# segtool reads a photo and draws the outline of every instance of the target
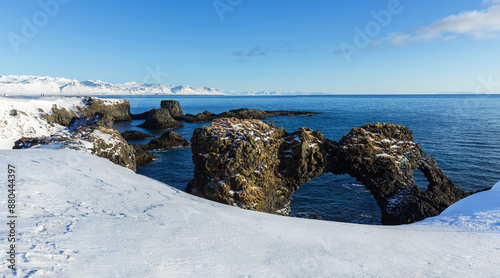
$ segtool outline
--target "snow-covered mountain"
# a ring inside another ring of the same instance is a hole
[[[173,86],[157,84],[149,84],[132,82],[121,84],[116,84],[105,82],[99,80],[93,81],[89,80],[83,81],[73,80],[65,78],[60,78],[20,75],[21,76],[13,75],[0,75],[0,95],[17,96],[25,96],[56,95],[60,96],[91,95],[182,95],[226,95],[224,91],[212,88],[202,87],[180,86]]]

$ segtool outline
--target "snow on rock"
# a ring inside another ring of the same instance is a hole
[[[61,108],[65,108],[72,111],[76,111],[76,106],[83,106],[82,98],[53,98],[39,99],[17,98],[12,98],[0,97],[0,149],[10,149],[14,146],[14,142],[22,137],[34,137],[47,136],[61,132],[65,133],[65,128],[57,124],[52,124],[41,117],[41,113],[49,113],[54,105]]]
[[[500,233],[500,181],[493,188],[487,191],[477,193],[452,205],[444,211],[437,217],[429,218],[421,222],[421,224],[427,224],[456,227],[462,230],[485,232],[493,232]]]
[[[374,226],[285,217],[240,209],[195,197],[116,165],[104,159],[72,150],[0,150],[0,161],[16,166],[17,212],[17,276],[23,277],[241,277],[498,277],[498,260],[500,253],[500,233],[491,222],[482,221],[476,217],[460,218],[461,224],[445,220],[472,214],[497,221],[499,184],[492,190],[474,195],[458,202],[432,221],[403,226]],[[9,273],[6,259],[1,259],[0,266],[4,275]],[[6,245],[7,233],[1,232],[0,239]],[[6,180],[7,171],[0,171],[0,180]],[[1,207],[7,207],[7,198],[1,198]],[[1,209],[0,217],[6,220],[6,210]],[[450,224],[443,228],[442,221]]]
[[[127,144],[126,140],[116,130],[112,129],[113,116],[95,113],[92,118],[83,117],[73,118],[68,127],[49,121],[47,115],[54,116],[54,107],[57,107],[57,111],[71,111],[69,119],[74,116],[81,115],[82,111],[90,113],[93,106],[84,111],[90,99],[81,97],[63,98],[54,99],[50,98],[36,99],[0,97],[0,149],[25,148],[48,148],[52,149],[69,148],[79,150],[97,155],[106,158],[115,163],[131,169],[135,171],[136,166],[133,148]],[[105,108],[116,106],[123,103],[123,100],[104,100]],[[98,100],[93,97],[93,101]]]
[[[21,75],[22,76],[11,75],[6,76],[0,76],[0,95],[18,96],[20,95],[27,96],[54,95],[65,96],[88,95],[224,95],[223,91],[211,88],[204,88],[185,86],[176,87],[172,86],[156,84],[145,84],[132,82],[121,84],[115,84],[104,82],[99,80],[93,81],[81,81],[62,78],[45,77]]]
[[[22,137],[38,137],[54,135],[59,135],[63,136],[68,135],[68,130],[62,125],[50,122],[45,119],[44,114],[52,114],[52,109],[54,106],[58,109],[64,109],[75,113],[75,115],[79,115],[82,107],[86,106],[88,98],[80,97],[58,97],[36,98],[22,98],[0,97],[0,149],[10,149],[14,146],[14,142]],[[122,103],[126,100],[120,99],[98,99],[103,101],[105,105],[113,105]]]

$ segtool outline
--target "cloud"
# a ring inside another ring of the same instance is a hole
[[[244,57],[264,56],[267,55],[267,50],[260,47],[261,46],[257,46],[247,51],[236,51],[232,53],[233,56]]]
[[[406,33],[390,33],[384,38],[375,42],[375,44],[386,42],[396,45],[406,45],[415,42],[427,42],[437,40],[448,40],[453,39],[461,35],[469,36],[475,39],[485,39],[496,38],[500,33],[500,4],[500,0],[482,0],[486,4],[496,3],[492,6],[485,10],[466,11],[459,14],[449,16],[435,22],[428,26],[418,28],[412,32]]]
[[[277,53],[303,53],[306,51],[305,50],[294,48],[289,44],[288,43],[283,45],[278,48],[265,48],[258,46],[256,46],[248,50],[243,51],[241,50],[232,52],[231,55],[239,57],[246,57],[265,56],[272,53],[272,54]]]
[[[500,3],[500,0],[483,0],[483,4],[493,4]]]

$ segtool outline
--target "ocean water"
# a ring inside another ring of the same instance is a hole
[[[168,99],[178,100],[185,113],[195,114],[206,110],[217,113],[240,108],[253,108],[265,110],[289,110],[321,112],[315,116],[273,117],[265,120],[292,132],[303,126],[320,131],[330,140],[339,140],[353,128],[370,123],[383,122],[404,125],[412,130],[415,141],[420,143],[424,152],[437,160],[438,165],[457,186],[467,191],[473,191],[492,187],[500,178],[500,95],[441,95],[423,96],[269,96],[253,97],[189,96],[166,96],[126,97],[131,103],[131,113],[139,113],[160,107],[161,100]],[[304,185],[293,195],[292,208],[292,216],[357,223],[380,224],[380,211],[372,195],[355,179],[346,175],[336,176],[332,174],[325,174]],[[155,152],[159,159],[138,169],[138,173],[161,181],[184,191],[193,174],[192,153],[187,147],[165,151]],[[137,127],[143,120],[135,120],[130,122],[115,123],[115,127],[121,132],[128,130],[139,130],[159,137],[164,131],[149,130]],[[185,127],[173,130],[190,140],[194,129],[210,123],[184,123]],[[417,185],[425,189],[427,185],[425,178],[420,172],[415,171]],[[130,142],[133,143],[146,143],[150,140]]]

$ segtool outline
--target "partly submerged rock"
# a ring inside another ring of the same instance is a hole
[[[218,114],[214,114],[208,111],[205,111],[194,116],[190,115],[187,117],[186,121],[191,122],[204,122],[211,121],[222,118],[252,119],[264,119],[268,117],[279,116],[293,116],[302,115],[319,114],[314,112],[296,111],[265,111],[258,109],[239,108],[239,109],[232,110]]]
[[[142,140],[147,139],[155,137],[153,136],[136,130],[132,130],[130,131],[126,131],[121,133],[122,137],[126,140]]]
[[[137,167],[142,166],[152,161],[158,157],[146,151],[155,150],[166,150],[178,147],[190,147],[190,143],[182,137],[177,133],[172,131],[168,131],[157,139],[153,139],[147,144],[133,145],[135,152]]]
[[[264,119],[269,115],[264,111],[259,109],[255,109],[241,108],[242,109],[229,110],[231,111],[224,112],[217,116],[220,118],[228,118],[232,117],[240,119]]]
[[[187,119],[187,116],[184,114],[179,102],[174,100],[162,100],[160,104],[161,108],[166,109],[169,111],[171,117],[179,121],[183,121]],[[152,111],[156,110],[158,109],[152,109],[152,110],[145,112],[137,114],[131,114],[132,119],[141,119],[146,120]]]
[[[382,223],[387,224],[402,224],[415,222],[429,217],[438,215],[447,207],[470,194],[458,188],[446,177],[433,158],[425,155],[419,144],[414,141],[411,130],[401,125],[376,123],[353,129],[337,143],[332,143],[332,148],[329,152],[331,161],[329,170],[336,175],[346,173],[354,177],[365,185],[375,198],[382,212]],[[428,189],[423,191],[414,183],[413,170],[421,170],[429,181]]]
[[[280,111],[264,111],[267,113],[267,117],[280,116],[291,116],[308,115],[306,116],[311,117],[315,114],[321,114],[316,112],[298,111],[286,111],[282,110]]]
[[[232,117],[240,119],[263,119],[274,116],[291,116],[304,115],[319,114],[315,112],[295,111],[265,111],[258,109],[241,108],[232,110],[219,114],[215,114],[209,111],[205,111],[196,115],[186,114],[185,115],[179,102],[174,100],[161,100],[161,109],[166,109],[172,118],[178,121],[197,122],[206,122],[221,118],[228,118]],[[158,109],[152,109],[150,111],[138,114],[132,114],[131,119],[150,119],[151,113],[158,113]],[[156,124],[152,123],[146,125],[155,126]],[[146,127],[145,124],[140,126]]]
[[[189,122],[206,122],[214,120],[217,118],[217,115],[209,111],[205,111],[203,112],[198,114],[193,116],[193,115],[188,114],[187,117],[186,121]]]
[[[166,150],[177,147],[190,147],[190,143],[185,139],[181,137],[181,135],[175,132],[171,131],[167,131],[167,132],[163,134],[160,138],[156,139],[153,139],[147,144],[143,147],[147,150]]]
[[[161,108],[163,108],[167,109],[172,117],[176,120],[177,120],[181,121],[186,119],[186,117],[184,114],[179,102],[174,100],[162,100],[161,103]]]
[[[166,150],[178,147],[190,147],[191,145],[186,139],[182,138],[180,134],[172,131],[168,131],[157,139],[153,139],[147,144],[136,145],[136,147],[146,151],[147,150]]]
[[[164,108],[159,109],[154,109],[150,111],[146,120],[143,124],[139,125],[139,127],[149,128],[153,129],[162,130],[172,128],[179,128],[184,126],[175,120],[170,114],[168,110]]]
[[[153,109],[149,111],[148,111],[138,114],[131,114],[131,118],[134,120],[146,120],[149,114]]]
[[[217,119],[211,125],[194,130],[192,144],[193,161],[195,165],[194,177],[187,187],[187,192],[216,201],[248,209],[285,215],[289,215],[292,196],[299,186],[324,173],[349,174],[365,185],[374,196],[382,212],[382,224],[400,224],[411,223],[438,214],[451,204],[469,195],[455,186],[437,166],[435,160],[425,155],[418,144],[414,142],[411,132],[406,127],[390,124],[373,124],[354,129],[337,143],[324,138],[321,132],[302,128],[292,134],[259,120]],[[415,185],[413,174],[414,169],[422,170],[430,182],[427,191],[422,191]]]
[[[146,151],[143,147],[147,145],[130,145],[133,147],[136,161],[136,167],[140,167],[146,165],[146,164],[152,162],[155,158],[156,160],[157,156]]]

